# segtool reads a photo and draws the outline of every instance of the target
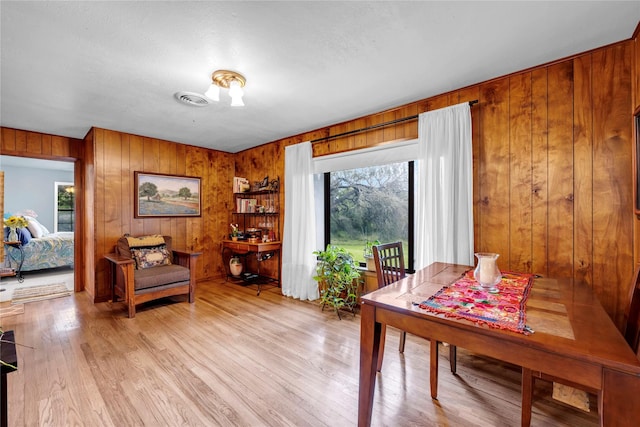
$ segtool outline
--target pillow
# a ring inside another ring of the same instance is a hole
[[[160,235],[149,235],[147,236],[135,237],[129,236],[125,236],[130,248],[141,247],[145,247],[156,246],[165,244],[164,236]]]
[[[29,216],[24,216],[28,223],[27,227],[34,238],[40,238],[49,234],[50,234],[49,230],[41,224],[34,218]]]
[[[138,270],[171,264],[169,252],[165,244],[147,247],[132,247],[131,252],[136,264],[136,268]]]

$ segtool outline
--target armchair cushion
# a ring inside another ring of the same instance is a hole
[[[170,284],[175,286],[177,284],[188,284],[190,279],[190,270],[180,265],[172,264],[141,270],[136,270],[134,277],[134,288],[136,292],[140,291],[144,289],[153,288],[164,285]]]

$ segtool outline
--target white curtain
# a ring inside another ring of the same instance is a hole
[[[285,147],[285,195],[284,228],[282,255],[282,294],[303,300],[313,300],[319,297],[318,284],[312,279],[315,273],[316,259],[312,252],[316,250],[316,235],[312,149],[310,141]]]
[[[417,233],[416,246],[416,269],[424,267],[434,262],[448,262],[469,265],[474,265],[473,207],[471,114],[469,103],[463,103],[458,105],[428,112],[419,115],[419,148],[416,209],[416,229]]]

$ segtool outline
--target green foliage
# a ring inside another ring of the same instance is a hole
[[[74,186],[72,185],[65,186],[59,185],[57,190],[58,192],[58,209],[73,209],[73,194]]]
[[[179,189],[178,196],[184,198],[184,200],[189,199],[187,198],[191,197],[191,193],[190,189],[186,187],[183,187]]]
[[[139,196],[142,197],[147,197],[147,200],[150,200],[150,197],[155,196],[158,192],[157,186],[154,184],[150,182],[143,182],[139,187]]]
[[[351,252],[357,260],[363,259],[362,248],[366,241],[406,241],[408,234],[408,167],[406,162],[396,164],[332,172],[330,187],[331,201],[330,212],[330,228],[331,242],[350,248],[352,243],[357,242],[358,249]]]
[[[375,245],[375,246],[380,245],[380,241],[378,240],[372,240],[374,241],[367,240],[364,247],[363,254],[365,258],[369,258],[373,257],[372,247]]]
[[[357,263],[354,261],[352,256],[343,248],[332,245],[327,245],[326,250],[312,252],[318,257],[318,262],[314,279],[319,283],[320,293],[320,303],[323,307],[327,305],[334,308],[339,315],[338,310],[345,308],[353,311],[357,302],[357,291],[360,284],[361,278]]]

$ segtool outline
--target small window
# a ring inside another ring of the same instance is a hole
[[[54,222],[54,232],[69,231],[74,231],[75,217],[75,209],[74,184],[70,182],[55,182],[55,199]]]

